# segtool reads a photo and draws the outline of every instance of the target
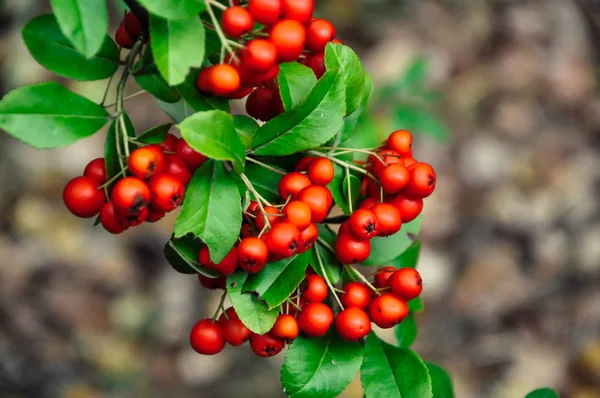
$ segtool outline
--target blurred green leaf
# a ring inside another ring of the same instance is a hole
[[[427,135],[436,140],[444,142],[449,139],[449,132],[447,127],[444,122],[437,118],[433,112],[427,109],[413,105],[404,105],[396,109],[394,117],[394,129],[405,129],[410,131],[414,134],[420,134]]]
[[[153,14],[167,19],[180,20],[184,20],[197,15],[205,9],[205,5],[203,0],[179,0],[175,1],[171,0],[139,0],[140,3]]]
[[[416,338],[417,337],[418,329],[415,317],[413,313],[410,313],[406,319],[399,324],[394,327],[394,331],[399,347],[406,348],[410,347]]]
[[[442,368],[434,364],[429,362],[425,362],[432,382],[432,386],[433,398],[454,398],[453,385],[450,377],[446,371]],[[554,396],[541,396],[535,398],[558,398],[556,395]]]

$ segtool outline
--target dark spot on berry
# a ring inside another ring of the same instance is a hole
[[[153,173],[156,169],[156,161],[151,161],[148,165],[148,171],[149,173]]]
[[[171,200],[172,205],[176,206],[180,203],[181,197],[182,196],[178,193],[172,195]]]
[[[429,179],[428,182],[429,186],[433,186],[435,183],[435,178],[431,175],[429,175]]]
[[[375,226],[373,222],[369,222],[365,228],[366,232],[370,234],[371,233],[375,230]]]

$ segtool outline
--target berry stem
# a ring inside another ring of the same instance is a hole
[[[288,299],[286,300],[288,305],[287,312],[288,314],[289,312],[289,304],[290,304],[296,308],[297,310],[301,310],[300,306],[295,303],[290,299]]]
[[[323,224],[340,224],[344,222],[349,219],[349,216],[345,215],[341,215],[337,216],[331,217],[325,219],[323,222]]]
[[[212,318],[212,323],[216,323],[215,322],[221,311],[223,311],[224,307],[224,301],[228,291],[224,290],[221,296],[221,298],[218,306]],[[228,319],[227,316],[228,315],[224,312],[226,318]]]
[[[105,89],[103,95],[102,99],[100,103],[101,106],[104,106],[104,104],[107,98],[110,87],[115,75],[115,73],[113,73],[110,77],[108,81]],[[120,60],[120,58],[122,47],[119,47],[118,59],[119,58]],[[106,109],[109,106],[105,106]]]
[[[348,198],[349,212],[351,213],[355,212],[353,210],[352,191],[350,180],[350,173],[349,168],[346,168],[345,170],[346,178],[347,182],[348,180],[348,191],[347,189],[348,194]]]
[[[327,249],[333,254],[335,254],[335,250],[323,239],[320,237],[318,237],[318,243],[319,243],[325,247]]]
[[[246,158],[246,159],[251,162],[256,164],[275,173],[282,175],[286,175],[286,173],[278,169],[253,158],[249,157]]]
[[[218,36],[222,44],[229,53],[234,60],[238,61],[238,58],[234,52],[231,46],[229,41],[226,37],[221,28],[214,12],[212,8],[212,4],[222,9],[226,9],[227,7],[223,5],[212,0],[205,0],[206,8],[209,15],[211,19],[214,29]]]
[[[348,270],[348,272],[352,271],[352,273],[356,276],[366,285],[377,294],[380,295],[380,294],[377,288],[376,288],[368,281],[366,277],[352,266],[348,265],[344,265],[344,268]]]
[[[264,201],[268,206],[272,205],[258,193],[251,182],[243,172],[240,177],[246,186],[251,192],[255,197],[260,209],[265,222],[265,226],[271,227],[269,220],[263,206],[262,201]]]
[[[319,157],[324,157],[341,166],[347,168],[354,170],[366,175],[373,180],[380,184],[379,180],[372,174],[366,170],[351,163],[338,159],[333,156],[325,154],[321,152],[315,150],[311,150],[306,152]]]
[[[141,90],[139,91],[123,98],[123,101],[126,101],[133,98],[145,93],[147,92],[145,90]],[[117,101],[113,103],[106,105],[104,105],[104,108],[109,108],[114,106],[117,105]]]
[[[212,0],[206,0],[207,5],[209,4],[221,9],[222,10],[226,10],[227,8],[228,7],[216,1]]]
[[[327,274],[319,252],[318,248],[315,248],[314,250],[316,254],[317,260],[322,273],[323,278],[324,278],[326,283],[333,294],[341,310],[343,311],[344,309],[343,305],[340,300],[336,292],[336,290],[331,283]]]

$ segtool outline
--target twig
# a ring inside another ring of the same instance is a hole
[[[335,290],[335,289],[331,283],[327,274],[320,255],[318,248],[315,248],[316,257],[326,283],[333,294],[341,310],[344,310],[343,304],[341,302]]]
[[[286,175],[286,173],[280,170],[266,164],[253,158],[249,157],[246,158],[246,159],[251,162],[263,167],[278,174],[282,175]]]

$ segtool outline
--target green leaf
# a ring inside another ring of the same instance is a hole
[[[176,87],[181,96],[185,99],[191,108],[197,111],[220,110],[229,112],[229,103],[227,99],[223,97],[207,96],[201,93],[197,90],[196,83],[197,78],[200,72],[200,69],[192,69],[183,83]]]
[[[343,79],[346,93],[345,97],[346,101],[346,115],[350,115],[366,103],[364,98],[366,75],[359,58],[351,48],[345,45],[329,43],[326,47],[325,52],[325,64],[327,70],[336,69],[340,69],[340,74]]]
[[[367,148],[377,146],[380,144],[379,137],[367,134],[361,130],[361,134],[356,134],[356,129],[363,115],[364,111],[368,108],[368,104],[373,91],[373,84],[369,75],[365,75],[365,83],[359,108],[344,117],[344,126],[341,133],[340,142],[347,146],[357,148]],[[349,138],[358,136],[355,145],[350,144]]]
[[[182,20],[190,18],[199,14],[204,11],[205,7],[203,0],[179,0],[175,1],[171,0],[139,0],[140,3],[152,14],[168,19]],[[150,35],[154,38],[153,34]]]
[[[435,115],[431,110],[421,107],[413,105],[404,105],[395,110],[395,122],[394,126],[398,128],[406,129],[414,133],[426,135],[430,136],[432,138],[442,142],[448,141],[450,135],[447,127],[445,123],[439,119]]]
[[[429,362],[425,362],[431,379],[432,385],[433,398],[454,398],[453,385],[450,377],[446,371],[442,368],[434,364]],[[543,395],[533,398],[558,398],[555,392],[554,395]]]
[[[317,249],[325,270],[325,274],[333,284],[337,283],[341,278],[342,274],[342,264],[332,252],[327,248],[321,242],[317,241],[310,252],[312,257],[309,261],[314,271],[321,276],[325,277],[317,257]],[[337,235],[323,224],[317,224],[319,232],[319,238],[326,242],[330,247],[334,247]]]
[[[424,309],[424,305],[420,296],[408,302],[408,307],[410,311],[417,312],[422,312]]]
[[[137,139],[137,141],[142,142],[148,144],[159,144],[163,142],[166,138],[167,134],[171,127],[173,123],[165,123],[167,124],[162,124],[154,127],[142,133]]]
[[[401,230],[397,233],[389,237],[376,237],[371,240],[371,253],[368,259],[362,264],[367,265],[382,265],[392,261],[410,247],[416,238],[421,226],[421,216],[418,216],[416,219],[407,224],[403,224]]]
[[[350,211],[349,198],[348,192],[350,192],[354,211],[356,209],[355,204],[359,198],[362,184],[360,178],[353,174],[347,175],[344,168],[334,163],[334,177],[327,187],[330,191],[335,202],[340,208],[344,214],[350,215],[352,212]]]
[[[282,176],[255,164],[248,164],[244,173],[249,180],[252,181],[253,186],[258,192],[262,196],[269,202],[275,202],[279,200],[278,186]],[[248,191],[246,186],[239,176],[234,176],[238,185],[238,187],[242,196]],[[275,168],[278,167],[270,165]]]
[[[244,287],[244,291],[254,291],[258,293],[260,297],[266,301],[270,309],[280,306],[297,288],[304,279],[310,256],[308,252],[296,256],[273,263],[269,263],[259,272],[250,276]]]
[[[283,105],[285,110],[288,111],[300,103],[307,95],[315,85],[317,81],[317,79],[312,69],[297,62],[289,62],[280,65],[280,71],[278,75],[279,88]]]
[[[280,156],[299,152],[316,147],[326,142],[336,134],[343,126],[343,118],[345,111],[343,85],[337,71],[333,70],[325,73],[308,95],[304,101],[290,111],[282,114],[261,126],[254,140],[253,146],[255,155]]]
[[[220,160],[227,160],[232,161],[235,170],[238,174],[244,171],[245,155],[245,149],[235,129],[233,117],[229,113],[218,110],[198,112],[184,120],[178,126],[184,139],[192,148],[210,158]]]
[[[258,130],[259,126],[257,122],[252,118],[248,116],[242,115],[234,115],[233,117],[234,119],[235,129],[238,134],[243,145],[247,149],[251,149],[253,140]]]
[[[359,370],[363,355],[363,349],[359,343],[346,341],[339,337],[333,329],[323,338],[317,338],[300,335],[289,347],[281,373],[281,381],[286,395],[291,398],[333,398],[341,394],[354,378]]]
[[[136,82],[142,89],[148,92],[161,101],[169,103],[174,103],[180,100],[180,93],[174,88],[170,87],[157,70],[134,76]]]
[[[119,122],[117,118],[111,124],[106,136],[104,150],[105,165],[107,178],[110,179],[116,175],[121,171],[118,154],[117,145],[116,127]],[[123,113],[126,130],[126,135],[129,137],[135,137],[135,132],[134,127],[127,113]],[[133,145],[128,142],[129,149],[133,149]],[[120,148],[123,148],[123,142],[119,141]],[[125,154],[124,148],[120,150]],[[126,167],[127,163],[124,159],[124,164]],[[118,129],[121,129],[120,124]]]
[[[22,33],[25,44],[36,61],[49,70],[63,76],[78,80],[97,80],[107,78],[116,71],[119,61],[119,53],[116,45],[109,36],[104,35],[99,51],[94,55],[88,58],[81,54],[62,33],[54,16],[50,15],[41,15],[29,21],[23,29]]]
[[[418,329],[415,318],[413,313],[410,313],[406,319],[396,326],[394,328],[395,335],[398,342],[398,346],[404,348],[409,348],[417,337]]]
[[[554,390],[550,388],[541,388],[533,391],[526,395],[525,398],[557,398],[559,397],[558,393]]]
[[[108,12],[106,2],[95,0],[51,0],[50,2],[55,16],[63,33],[80,53],[89,58],[96,54],[102,45],[105,38],[108,26]]]
[[[412,397],[425,398],[432,398],[432,386],[427,368],[421,359],[412,350],[405,348],[399,348],[386,343],[378,338],[375,333],[371,332],[368,337],[364,349],[364,358],[361,368],[361,381],[367,398],[377,398],[381,397],[392,398]]]
[[[164,251],[165,257],[171,266],[178,272],[185,274],[194,274],[199,273],[212,278],[217,278],[220,274],[216,270],[205,267],[198,263],[197,260],[198,254],[202,246],[202,242],[199,240],[191,236],[186,236],[180,239],[171,239],[165,244]]]
[[[196,112],[194,110],[183,98],[178,101],[174,103],[169,103],[156,99],[158,105],[170,118],[178,124]]]
[[[201,19],[196,15],[188,19],[180,20],[167,20],[150,14],[150,33],[152,38],[151,42],[152,50],[157,67],[160,72],[165,79],[171,86],[183,83],[191,68],[201,66],[204,60],[205,38],[205,31]]]
[[[68,90],[55,82],[46,82],[21,87],[10,92],[4,96],[0,102],[0,128],[23,142],[38,148],[51,148],[68,146],[78,140],[92,135],[106,124],[109,119],[109,114],[103,107],[83,97]]]
[[[182,208],[176,221],[173,234],[178,238],[191,233],[205,242],[209,249],[211,260],[216,263],[220,263],[234,245],[238,238],[242,220],[241,197],[234,181],[221,162],[209,160],[202,165],[193,176],[187,188]]]
[[[227,281],[227,291],[233,307],[243,324],[253,332],[259,334],[264,334],[270,331],[278,316],[279,312],[279,307],[270,310],[265,301],[261,300],[255,293],[249,292],[243,292],[242,290],[248,278],[249,274],[243,271],[238,271],[228,276]]]
[[[397,258],[393,260],[389,261],[389,265],[394,266],[397,268],[416,268],[418,261],[421,248],[421,240],[416,240],[401,254]]]

